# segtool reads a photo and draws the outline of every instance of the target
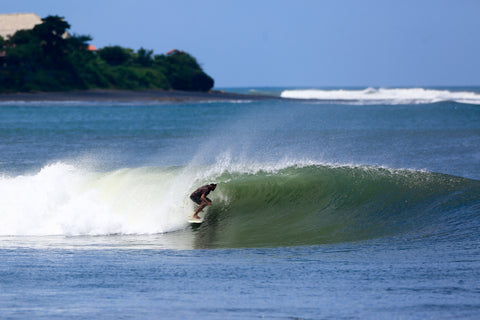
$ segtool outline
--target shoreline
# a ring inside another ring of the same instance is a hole
[[[34,92],[6,93],[0,94],[0,102],[5,102],[12,101],[17,102],[21,101],[30,102],[55,101],[98,101],[102,102],[106,101],[121,102],[146,101],[176,102],[189,101],[209,101],[240,100],[244,101],[249,100],[269,100],[282,99],[279,97],[241,94],[212,90],[208,92],[197,92],[153,89],[136,91],[109,89],[95,89],[91,90],[74,91],[60,92]]]

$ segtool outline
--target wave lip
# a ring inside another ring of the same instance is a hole
[[[460,103],[480,105],[480,94],[475,92],[467,91],[454,91],[433,89],[417,88],[370,88],[372,87],[361,90],[350,90],[342,89],[334,90],[312,89],[290,90],[284,90],[281,94],[282,98],[329,101],[350,103],[369,104],[424,104],[435,103],[445,101],[452,101]]]

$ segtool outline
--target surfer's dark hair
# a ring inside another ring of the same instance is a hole
[[[217,185],[218,184],[211,183],[210,186],[216,187]]]

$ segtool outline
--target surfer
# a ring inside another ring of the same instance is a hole
[[[205,185],[199,188],[190,195],[190,199],[194,202],[199,205],[197,209],[193,214],[193,218],[197,219],[201,219],[198,215],[198,213],[202,211],[207,205],[212,205],[212,202],[207,196],[210,192],[215,190],[216,186],[216,184],[211,183],[213,184]]]

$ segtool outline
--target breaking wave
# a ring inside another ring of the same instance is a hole
[[[344,90],[346,89],[334,90],[308,89],[302,90],[284,90],[281,94],[281,98],[320,100],[325,101],[340,102],[362,104],[424,104],[435,103],[445,101],[451,101],[459,103],[480,105],[480,95],[478,92],[464,91],[455,91],[431,89],[419,88],[368,88],[361,90]]]
[[[46,167],[36,174],[0,178],[1,223],[0,236],[37,235],[63,235],[67,236],[127,234],[132,235],[161,234],[176,231],[195,233],[194,247],[203,248],[280,246],[308,245],[354,241],[397,236],[428,236],[463,237],[475,234],[480,224],[480,181],[442,174],[407,170],[394,170],[375,167],[308,164],[214,166],[198,168],[182,167],[154,167],[128,168],[107,172],[98,172],[80,169],[64,163],[58,163]],[[188,196],[198,185],[213,181],[219,184],[211,197],[215,204],[209,208],[204,223],[193,231],[185,220],[193,208]]]

